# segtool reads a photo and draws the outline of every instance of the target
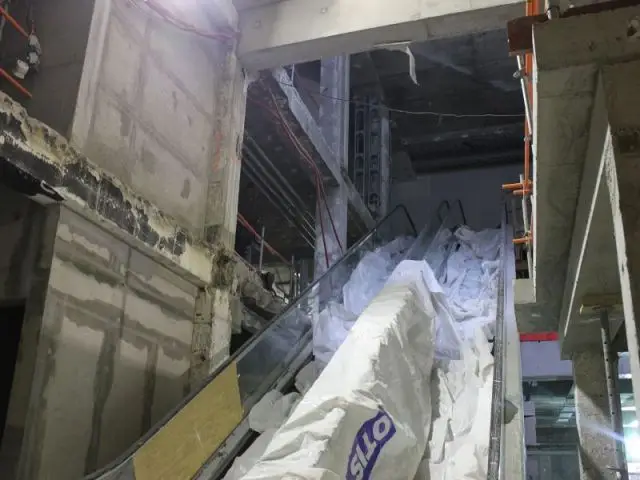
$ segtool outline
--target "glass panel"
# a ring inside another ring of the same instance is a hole
[[[237,357],[240,392],[246,412],[270,388],[273,383],[283,372],[307,342],[302,340],[306,337],[310,339],[313,316],[324,309],[329,300],[342,302],[342,289],[363,256],[394,239],[399,235],[410,235],[415,237],[416,231],[404,207],[398,207],[387,216],[378,226],[347,252],[344,257],[308,289],[270,325],[263,330]],[[401,261],[401,256],[392,259],[395,266]]]

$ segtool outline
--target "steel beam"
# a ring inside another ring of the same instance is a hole
[[[403,138],[401,143],[406,146],[428,144],[430,145],[450,142],[463,141],[478,139],[484,139],[488,137],[501,136],[522,136],[524,131],[524,126],[523,122],[516,122],[507,124],[468,129],[449,131],[440,133],[417,135]]]
[[[241,13],[240,22],[241,38],[238,51],[245,68],[258,70],[334,56],[340,54],[367,51],[390,43],[419,41],[504,28],[507,21],[522,15],[525,2],[521,0],[416,1],[412,0],[377,1],[373,7],[371,0],[288,0],[251,9]]]

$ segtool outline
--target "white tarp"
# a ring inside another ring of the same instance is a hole
[[[245,480],[294,478],[315,479],[412,479],[417,471],[428,443],[432,411],[430,395],[436,313],[424,274],[430,269],[425,262],[403,262],[396,270],[382,291],[365,310],[329,364],[275,436],[258,464],[245,476]]]
[[[331,361],[286,422],[275,435],[258,464],[244,478],[248,480],[293,478],[316,479],[453,480],[486,478],[493,365],[490,341],[495,320],[500,246],[498,229],[475,233],[463,227],[439,237],[433,247],[441,275],[438,280],[426,262],[402,262],[394,271],[382,291],[369,303],[384,283],[392,264],[386,252],[365,256],[344,290],[345,308],[334,302],[324,310],[324,328],[314,323],[314,345],[322,358],[318,368]],[[350,313],[367,305],[356,323]]]

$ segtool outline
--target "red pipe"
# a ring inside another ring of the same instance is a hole
[[[1,68],[0,69],[0,76],[4,77],[9,82],[22,93],[28,97],[31,98],[32,96],[31,92],[24,87],[10,74],[5,70]]]
[[[531,342],[552,341],[556,341],[560,338],[558,332],[546,332],[542,333],[524,333],[520,334],[520,342]]]
[[[26,38],[30,37],[29,36],[29,35],[25,29],[20,25],[14,17],[9,14],[7,10],[2,7],[0,7],[0,15],[1,15],[20,33]]]

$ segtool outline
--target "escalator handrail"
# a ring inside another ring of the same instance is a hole
[[[281,317],[297,307],[302,299],[310,292],[326,277],[331,274],[339,267],[343,260],[371,239],[386,222],[399,211],[403,212],[413,231],[415,237],[418,233],[408,210],[404,205],[400,204],[385,216],[365,235],[345,252],[341,259],[336,262],[320,277],[313,282],[291,303],[240,349],[228,358],[208,376],[206,380],[198,387],[188,395],[175,407],[129,448],[124,453],[104,467],[82,478],[85,480],[96,480],[121,466],[131,459],[135,452],[158,432],[186,405],[192,400],[214,379],[232,363],[240,360]]]

